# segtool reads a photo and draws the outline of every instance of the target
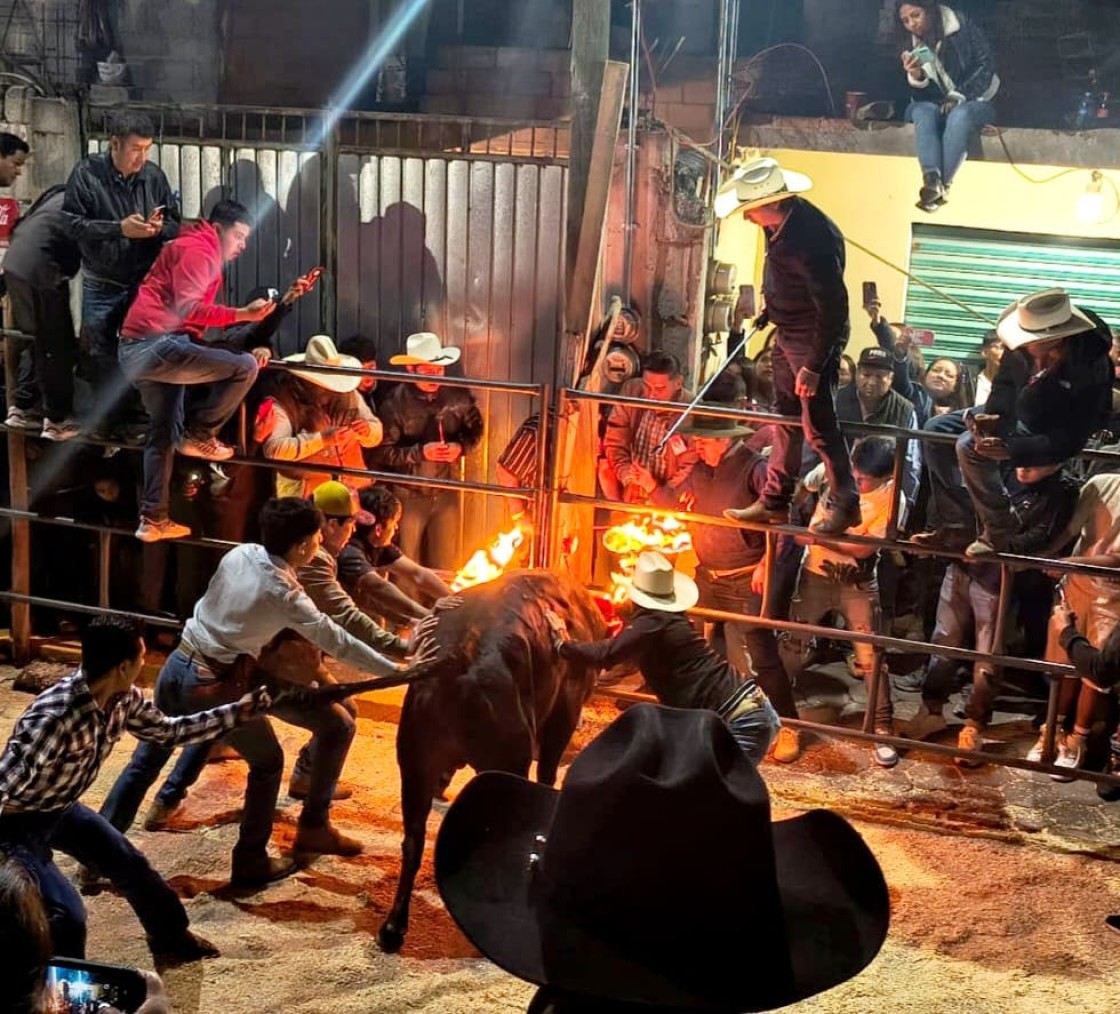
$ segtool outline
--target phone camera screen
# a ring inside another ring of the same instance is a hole
[[[48,1002],[47,1010],[54,1014],[91,1014],[111,1008],[120,1009],[129,999],[126,988],[116,983],[98,981],[95,974],[88,970],[61,967],[50,965],[47,974]]]

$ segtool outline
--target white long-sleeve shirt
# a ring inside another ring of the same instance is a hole
[[[257,659],[262,650],[277,634],[286,629],[296,632],[336,659],[375,675],[387,675],[400,671],[394,662],[349,634],[318,609],[299,583],[295,572],[283,559],[269,554],[262,545],[244,544],[227,553],[184,629],[184,638],[205,656],[219,663],[232,663],[238,655],[245,654]]]

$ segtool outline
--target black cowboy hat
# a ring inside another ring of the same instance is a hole
[[[521,979],[586,996],[705,1011],[762,1011],[796,1002],[853,977],[877,955],[889,925],[889,894],[877,861],[857,832],[839,816],[823,809],[772,824],[767,788],[724,724],[712,713],[642,704],[628,709],[574,760],[560,792],[502,772],[485,772],[470,781],[446,814],[436,843],[436,880],[448,910],[471,942],[489,959]]]

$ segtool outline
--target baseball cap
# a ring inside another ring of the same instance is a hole
[[[859,367],[894,371],[894,358],[891,352],[879,346],[871,346],[863,349],[860,354],[857,366]]]
[[[358,509],[355,496],[350,489],[340,482],[330,480],[319,485],[313,492],[312,499],[316,507],[326,516],[332,518],[354,518],[359,525],[370,525],[376,523],[376,519],[368,512]]]

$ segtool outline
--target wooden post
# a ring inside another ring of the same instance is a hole
[[[25,437],[19,430],[8,430],[10,501],[12,509],[25,511],[29,510],[29,489]],[[30,539],[30,524],[27,520],[11,519],[12,556],[11,589],[16,594],[29,595],[31,562]],[[10,605],[13,654],[15,663],[23,666],[30,660],[31,646],[31,611],[29,603],[12,601]],[[25,343],[19,339],[4,338],[4,364],[6,388],[10,405],[14,394],[19,357]],[[6,299],[4,303],[3,319],[5,328],[12,328],[9,304]]]
[[[570,289],[578,252],[584,205],[591,174],[591,157],[603,86],[604,70],[609,57],[610,4],[600,0],[573,0],[571,63],[571,95],[572,111],[568,190],[567,231],[567,277]]]
[[[596,322],[595,303],[611,183],[628,72],[627,64],[603,62],[593,129],[587,136],[585,121],[577,132],[578,113],[574,112],[572,154],[568,180],[567,276],[563,341],[558,344],[555,372],[557,389],[574,384],[588,352],[591,330]],[[560,488],[587,494],[594,493],[598,406],[585,404],[575,413],[567,413],[557,421],[557,480]],[[576,534],[580,547],[576,577],[589,578],[594,521],[590,508],[563,506],[553,518],[552,535],[557,539]],[[573,80],[581,61],[573,47]],[[576,135],[581,134],[578,161]],[[577,12],[586,4],[577,0]]]

